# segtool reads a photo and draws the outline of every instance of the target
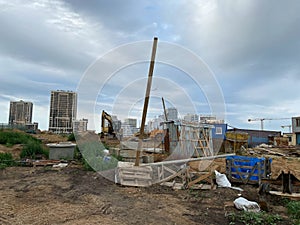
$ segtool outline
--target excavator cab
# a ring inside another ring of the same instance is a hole
[[[116,134],[113,127],[113,122],[112,118],[108,113],[103,110],[102,112],[101,121],[101,127],[102,131],[101,134],[101,138],[103,138],[105,136],[112,136],[114,139],[116,136]],[[107,124],[106,122],[107,120]]]

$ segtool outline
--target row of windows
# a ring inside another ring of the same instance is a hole
[[[300,127],[300,119],[296,118],[298,119],[295,119],[296,127]]]

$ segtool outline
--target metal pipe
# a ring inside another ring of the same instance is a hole
[[[163,165],[179,163],[185,163],[195,161],[212,160],[218,158],[223,158],[229,156],[233,156],[237,155],[234,153],[230,153],[232,154],[227,154],[212,156],[203,157],[193,158],[184,159],[176,160],[165,161],[153,163],[151,163],[140,165],[143,166],[154,166]]]

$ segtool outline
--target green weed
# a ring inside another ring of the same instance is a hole
[[[40,143],[36,141],[30,140],[29,142],[24,145],[22,150],[20,154],[20,157],[23,158],[28,158],[35,159],[37,155],[42,155],[46,157],[47,159],[49,156],[49,151],[43,148],[43,147]]]
[[[254,212],[250,212],[242,211],[244,212],[236,213],[232,213],[227,216],[228,220],[229,220],[229,224],[233,225],[236,223],[240,224],[241,223],[247,225],[276,225],[276,223],[282,220],[281,216],[280,216],[276,214],[269,214],[263,211],[258,213]]]
[[[300,224],[300,202],[298,201],[289,201],[286,205],[288,212],[288,213],[292,219],[293,219],[295,224]]]
[[[13,157],[11,153],[0,153],[0,169],[3,169],[8,166],[14,166],[15,164],[15,160],[14,162]]]

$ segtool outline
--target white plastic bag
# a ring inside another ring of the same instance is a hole
[[[231,187],[231,184],[227,178],[225,174],[222,174],[215,170],[216,181],[219,187]]]
[[[234,202],[233,202],[236,208],[242,210],[252,212],[258,212],[260,211],[260,207],[257,203],[253,201],[249,201],[246,199],[242,197],[237,198]]]

